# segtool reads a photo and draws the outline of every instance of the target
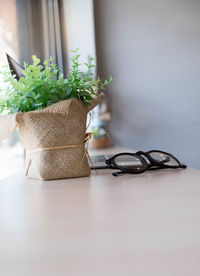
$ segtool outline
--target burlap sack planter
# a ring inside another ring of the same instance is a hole
[[[89,108],[85,106],[82,102],[76,99],[72,99],[59,102],[41,110],[39,110],[11,115],[0,115],[0,127],[1,131],[0,136],[0,140],[7,138],[14,131],[15,127],[19,127],[19,134],[21,142],[26,150],[26,155],[25,168],[27,177],[42,180],[50,180],[76,177],[89,176],[90,174],[90,170],[87,159],[85,146],[86,138],[86,122],[87,114],[92,108],[98,104],[101,96],[100,96],[94,100]]]

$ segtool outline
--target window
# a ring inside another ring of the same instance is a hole
[[[0,0],[0,8],[1,6],[0,13],[0,68],[7,63],[6,54],[7,53],[17,60],[19,59],[18,37],[17,22],[16,4],[16,0]],[[23,163],[23,150],[18,141],[17,135],[15,132],[12,137],[0,143],[0,180],[8,176],[17,172],[19,168]],[[0,87],[3,91],[6,85],[3,81],[0,74]]]

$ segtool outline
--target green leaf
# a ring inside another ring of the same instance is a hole
[[[109,80],[102,81],[99,77],[95,79],[92,69],[95,65],[93,63],[94,59],[90,56],[89,64],[85,63],[85,70],[79,68],[83,66],[79,61],[80,55],[78,54],[79,48],[71,51],[73,55],[71,59],[72,63],[71,69],[66,79],[62,74],[58,75],[58,66],[55,64],[53,56],[45,60],[42,65],[39,58],[34,55],[32,56],[33,62],[32,64],[24,63],[23,77],[21,77],[18,82],[7,67],[2,71],[0,73],[7,84],[8,82],[8,87],[4,92],[4,96],[0,96],[0,112],[8,111],[9,113],[24,112],[43,108],[59,101],[74,98],[81,100],[86,107],[91,104],[94,95],[97,95],[97,89],[105,89],[113,80],[111,76]]]

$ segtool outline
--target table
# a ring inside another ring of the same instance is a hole
[[[200,275],[200,170],[189,168],[185,170],[174,170],[149,172],[139,175],[125,175],[117,177],[113,177],[110,170],[100,170],[97,175],[93,170],[91,177],[43,182],[25,179],[23,171],[0,181],[0,275],[5,276],[80,276],[116,276],[120,275],[177,276]]]

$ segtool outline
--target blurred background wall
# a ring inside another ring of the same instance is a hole
[[[112,113],[111,134],[115,144],[138,150],[160,149],[171,152],[190,166],[200,168],[199,158],[200,154],[200,0],[98,0],[94,0],[95,21],[96,29],[96,40],[98,67],[98,71],[101,76],[106,77],[111,74],[116,79],[109,91],[110,104]]]

